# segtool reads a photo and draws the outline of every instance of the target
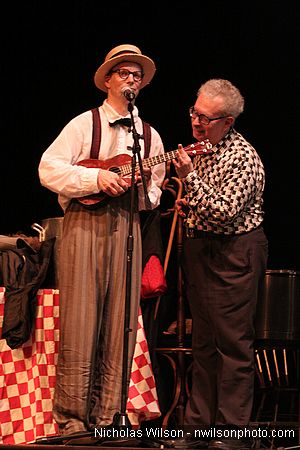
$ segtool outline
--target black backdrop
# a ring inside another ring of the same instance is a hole
[[[104,95],[93,84],[94,73],[112,46],[130,42],[138,46],[157,63],[157,73],[150,85],[141,91],[137,105],[143,117],[157,128],[164,140],[166,151],[176,149],[178,142],[188,146],[192,141],[188,108],[194,102],[197,89],[202,82],[213,77],[228,78],[239,87],[246,100],[245,110],[235,126],[254,145],[261,156],[266,170],[265,215],[265,228],[270,244],[269,269],[299,269],[299,159],[298,155],[299,91],[299,16],[297,2],[281,1],[203,1],[157,2],[81,0],[65,1],[22,0],[10,2],[1,12],[1,73],[1,164],[0,187],[1,191],[0,234],[14,233],[18,231],[30,232],[30,225],[43,219],[62,215],[55,195],[40,185],[37,172],[40,156],[66,123],[74,116],[101,103]]]

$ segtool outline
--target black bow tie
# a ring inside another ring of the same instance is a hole
[[[129,129],[131,126],[131,119],[129,118],[123,118],[119,119],[111,123],[110,121],[109,125],[112,127],[116,126],[117,125],[123,125],[128,127]]]

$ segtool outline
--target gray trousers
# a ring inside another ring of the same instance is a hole
[[[93,210],[89,210],[75,202],[70,205],[64,217],[59,269],[60,311],[60,346],[58,360],[53,414],[62,434],[86,430],[94,426],[108,425],[112,422],[114,414],[120,410],[121,402],[122,376],[123,334],[126,288],[127,246],[129,212],[128,207],[128,195],[111,200],[108,205]],[[141,239],[138,213],[134,213],[133,230],[133,240],[130,320],[129,353],[127,370],[129,384],[133,354],[135,347],[141,284]]]
[[[231,237],[218,237],[203,233],[203,237],[195,239],[186,238],[183,247],[183,266],[185,277],[186,291],[190,306],[192,318],[192,347],[193,353],[191,394],[187,405],[185,420],[186,425],[209,427],[226,425],[239,426],[247,426],[251,415],[254,387],[254,354],[253,345],[255,336],[254,319],[257,300],[262,291],[267,258],[267,240],[261,228],[244,235]]]

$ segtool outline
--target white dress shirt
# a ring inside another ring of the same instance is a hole
[[[64,212],[72,198],[81,197],[99,192],[97,181],[99,168],[92,168],[76,165],[79,161],[90,158],[93,125],[92,118],[92,112],[89,110],[75,117],[66,125],[58,136],[43,154],[39,166],[39,176],[42,185],[58,194],[58,200]],[[99,160],[104,161],[121,154],[132,156],[133,137],[127,127],[118,125],[114,127],[109,126],[109,122],[113,122],[121,117],[105,100],[99,109],[101,122],[101,141],[99,155]],[[161,194],[161,188],[165,175],[165,162],[152,166],[151,184],[148,188],[148,195],[152,208],[158,207]],[[151,127],[151,145],[149,157],[153,157],[162,154],[164,150],[162,141],[157,131]],[[143,131],[142,122],[138,115],[138,108],[134,105],[133,114],[136,131],[142,136]],[[139,210],[145,209],[143,186],[139,184]],[[140,138],[141,158],[144,154],[144,141]],[[130,117],[129,113],[126,117]]]

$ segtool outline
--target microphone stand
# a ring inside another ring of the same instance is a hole
[[[116,413],[113,420],[112,428],[120,430],[130,430],[132,427],[127,413],[128,389],[129,380],[128,375],[129,333],[133,331],[130,327],[131,289],[132,283],[132,257],[134,245],[133,227],[133,223],[135,200],[135,188],[134,190],[137,159],[138,158],[139,169],[142,181],[145,198],[146,209],[151,209],[151,206],[147,191],[147,187],[143,169],[142,159],[140,154],[141,148],[138,140],[144,137],[138,134],[135,125],[132,110],[133,112],[133,106],[132,102],[135,98],[130,98],[128,101],[128,111],[130,112],[131,120],[131,131],[133,135],[133,146],[131,149],[133,154],[131,162],[131,183],[130,200],[129,219],[127,243],[127,255],[126,278],[126,293],[125,304],[124,327],[123,357],[122,362],[122,379],[121,402],[120,412]],[[109,445],[108,440],[104,444]],[[124,439],[121,440],[122,444],[124,444]],[[116,439],[112,442],[116,443]],[[130,437],[130,443],[132,440]]]

